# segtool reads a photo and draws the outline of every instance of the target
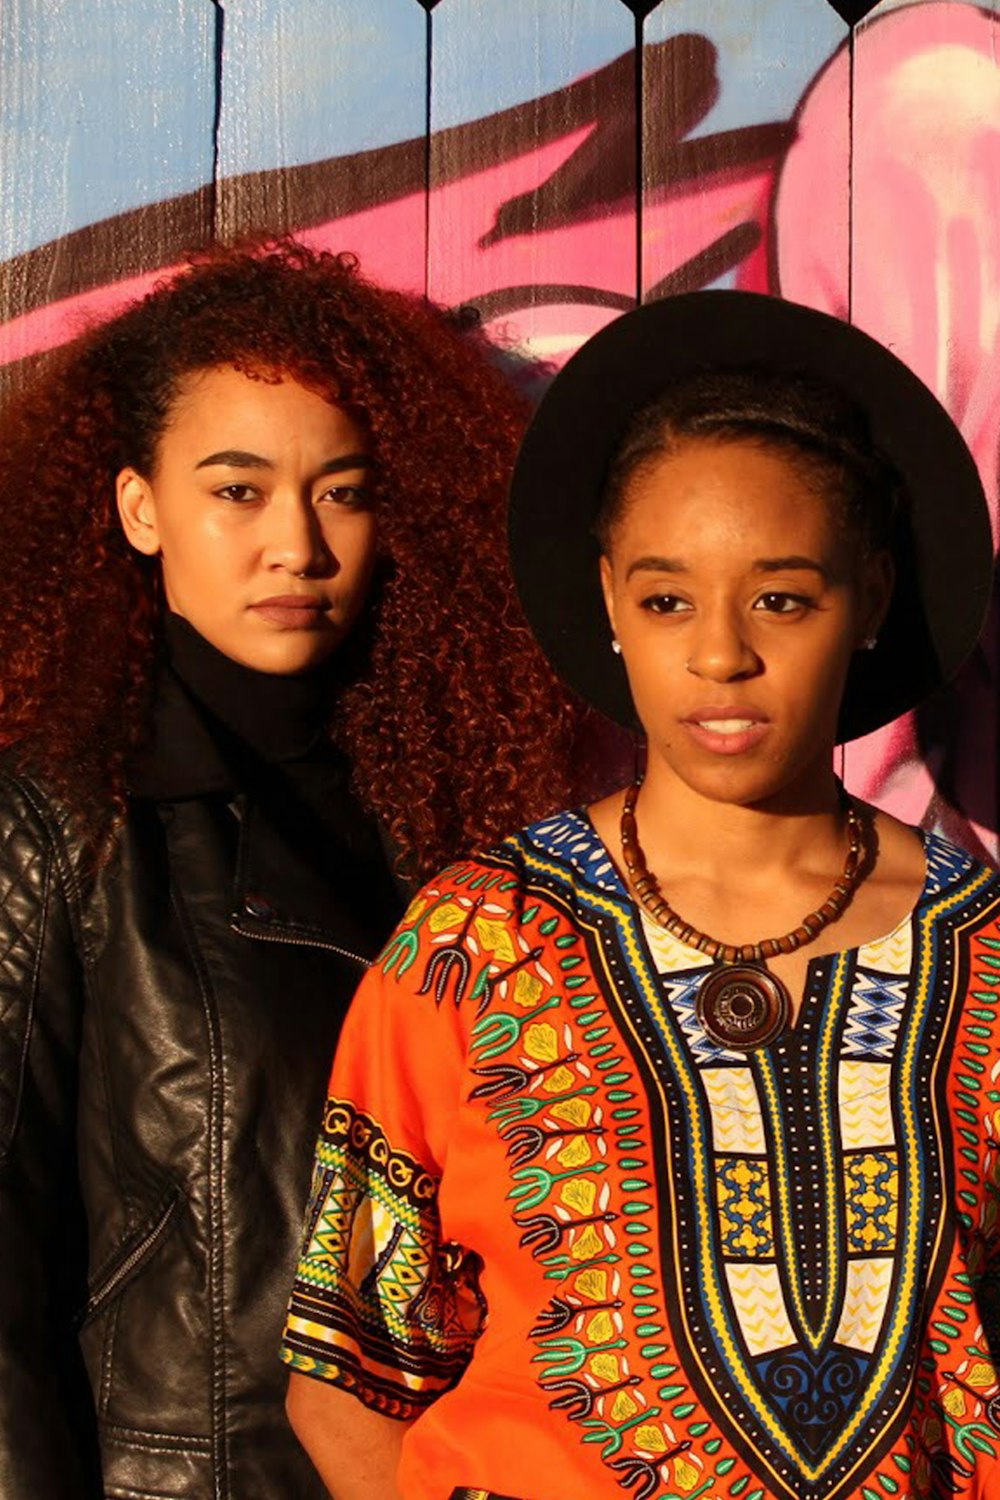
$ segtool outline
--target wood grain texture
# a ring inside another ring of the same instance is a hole
[[[42,304],[83,291],[113,274],[124,278],[174,255],[176,244],[202,241],[209,228],[215,88],[214,9],[208,0],[59,0],[3,0],[0,25],[0,322],[9,322]],[[95,237],[93,225],[112,222],[131,210],[130,225]]]
[[[875,6],[784,0],[320,0],[0,0],[0,391],[15,386],[31,358],[130,300],[209,236],[291,230],[326,248],[355,251],[370,274],[453,305],[472,302],[490,327],[556,363],[637,297],[726,283],[779,294],[852,319],[893,347],[949,406],[975,453],[997,518],[1000,439],[1000,77],[999,0],[883,0]],[[971,847],[996,853],[1000,624],[998,620],[956,692],[845,754],[850,785],[912,821],[935,821]]]
[[[636,163],[634,19],[624,6],[603,0],[441,0],[431,15],[432,45],[428,289],[432,297],[450,304],[474,303],[486,319],[537,354],[560,359],[617,311],[634,303],[636,292]]]
[[[761,291],[775,291],[774,188],[786,155],[795,140],[795,119],[802,97],[849,30],[827,6],[811,2],[806,25],[802,0],[731,0],[723,8],[697,0],[665,0],[651,12],[644,26],[642,271],[645,297],[721,283]],[[849,114],[845,99],[841,151],[836,171],[825,183],[828,211],[840,225],[844,257],[847,249],[849,163],[847,125]]]
[[[317,242],[357,252],[366,268],[398,285],[423,286],[425,253],[426,18],[416,0],[296,0],[226,0],[219,133],[216,232],[224,238],[260,231],[304,231]]]
[[[1000,111],[1000,23],[996,8],[949,0],[925,0],[917,5],[880,4],[855,30],[853,46],[852,175],[850,270],[852,320],[893,349],[930,387],[954,417],[977,459],[997,527],[1000,438]],[[955,686],[882,734],[848,748],[847,779],[860,793],[876,796],[905,818],[935,822],[968,846],[997,856],[998,686],[1000,682],[1000,617],[995,607],[983,643]]]

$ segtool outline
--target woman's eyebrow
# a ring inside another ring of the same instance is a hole
[[[363,469],[371,466],[371,457],[363,451],[340,456],[329,460],[320,466],[319,473],[324,474],[334,473],[354,469]]]
[[[801,555],[791,555],[779,557],[756,559],[753,565],[755,571],[764,572],[806,570],[816,572],[825,578],[829,575],[827,568],[817,560]]]
[[[648,571],[674,573],[684,573],[689,571],[687,564],[679,559],[651,555],[639,557],[629,564],[626,574],[626,581],[635,573],[641,571]]]
[[[828,568],[815,559],[800,555],[790,555],[755,559],[752,570],[763,573],[785,571],[806,570],[817,573],[824,579],[829,576]],[[691,571],[682,559],[651,555],[639,557],[629,564],[626,573],[626,581],[636,572],[646,571],[682,574]]]
[[[245,468],[274,468],[272,461],[262,456],[247,451],[234,449],[226,449],[209,455],[198,462],[195,466],[198,469],[211,466],[223,466]]]
[[[271,469],[275,467],[273,461],[261,455],[238,449],[226,449],[209,455],[202,459],[195,465],[196,469],[212,466],[258,469]],[[365,453],[350,453],[327,460],[319,466],[318,473],[326,474],[359,468],[367,468],[370,464],[370,458]]]

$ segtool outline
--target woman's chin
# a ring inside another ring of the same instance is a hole
[[[707,801],[732,806],[768,806],[803,803],[828,794],[831,783],[832,765],[828,759],[820,766],[814,760],[806,766],[790,765],[752,753],[742,755],[703,757],[681,761],[664,758],[670,779],[679,781],[691,792]]]
[[[342,633],[331,630],[317,631],[277,629],[268,632],[254,631],[252,636],[198,630],[210,644],[237,663],[252,670],[273,675],[299,675],[311,671],[327,660],[338,648],[343,638]]]

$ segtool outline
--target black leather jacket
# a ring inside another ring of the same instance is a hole
[[[326,1493],[284,1420],[285,1375],[277,1353],[331,1054],[347,1001],[385,932],[359,940],[363,917],[288,878],[287,850],[279,852],[246,795],[134,799],[112,857],[101,864],[86,856],[75,824],[31,781],[0,767],[0,1495],[3,1500],[86,1500],[102,1495],[141,1500],[319,1500]]]

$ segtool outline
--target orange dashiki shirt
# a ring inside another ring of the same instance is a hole
[[[341,1386],[381,1413],[416,1420],[405,1436],[398,1482],[404,1500],[494,1495],[523,1500],[882,1500],[910,1496],[1000,1497],[1000,1389],[978,1302],[981,1276],[999,1253],[1000,1057],[1000,877],[942,840],[926,836],[927,880],[913,914],[880,941],[812,960],[797,1025],[767,1048],[747,1055],[717,1048],[699,1028],[694,1003],[708,960],[650,923],[630,899],[587,817],[573,811],[534,826],[483,857],[453,866],[421,892],[357,995],[336,1057],[282,1353],[292,1369]]]

